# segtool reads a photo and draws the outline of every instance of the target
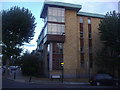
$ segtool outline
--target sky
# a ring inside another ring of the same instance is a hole
[[[36,19],[35,22],[36,20],[37,26],[36,24],[34,39],[29,43],[31,44],[27,44],[22,47],[26,49],[24,50],[28,49],[31,53],[31,51],[36,49],[37,45],[36,41],[40,33],[40,30],[41,32],[43,25],[44,27],[44,23],[43,21],[40,17],[40,14],[43,6],[44,0],[6,0],[1,0],[0,5],[0,10],[7,10],[14,6],[18,6],[22,8],[23,7],[29,9],[33,15]],[[67,3],[78,4],[82,5],[82,9],[80,11],[93,13],[104,14],[104,16],[107,12],[114,11],[112,10],[118,11],[118,3],[120,0],[45,0],[46,1],[56,1],[56,2],[58,1]]]

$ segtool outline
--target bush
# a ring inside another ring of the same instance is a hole
[[[39,69],[39,65],[40,63],[38,59],[35,55],[27,54],[28,55],[24,55],[22,58],[22,64],[21,68],[23,75],[34,76],[36,75]]]

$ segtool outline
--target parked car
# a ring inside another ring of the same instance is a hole
[[[120,80],[118,79],[114,79],[111,75],[107,74],[96,74],[95,76],[91,77],[89,81],[91,85],[98,85],[96,86],[105,85],[110,85],[110,86],[114,85],[119,86],[120,84]]]
[[[15,70],[19,68],[18,66],[9,66],[8,69],[13,70]]]

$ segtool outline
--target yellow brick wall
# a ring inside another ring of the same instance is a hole
[[[94,64],[95,58],[96,56],[96,52],[100,49],[102,45],[100,41],[98,27],[99,27],[100,19],[98,18],[92,18],[91,16],[91,24],[92,38],[92,48],[93,62],[93,67],[94,68],[90,69],[90,73],[94,73],[92,74],[96,73],[95,69],[96,71],[96,68]],[[80,17],[84,18],[83,19],[83,21],[84,25],[83,23],[84,37],[84,55],[85,67],[83,68],[80,67],[80,69],[79,73],[82,74],[80,73],[84,73],[88,74],[89,72],[89,65],[88,67],[89,59],[89,50],[88,39],[89,41],[88,34],[88,17],[83,16],[78,16],[80,20]],[[80,48],[80,43],[79,46]]]
[[[72,10],[66,10],[65,13],[65,37],[63,56],[63,60],[65,64],[64,65],[64,74],[66,78],[67,76],[76,77],[77,75],[78,73],[78,75],[82,74],[85,75],[83,74],[88,74],[89,72],[88,66],[89,60],[89,50],[88,39],[89,41],[88,34],[88,17],[84,16],[77,16],[77,15],[76,11]],[[91,18],[91,21],[92,25],[91,23],[92,33],[92,46],[93,58],[94,60],[97,50],[101,47],[101,43],[99,37],[98,28],[100,21],[100,19],[96,18]],[[84,59],[85,63],[84,68],[82,67],[81,69],[80,60],[81,62],[80,51],[80,21],[79,23],[80,17],[83,17],[83,21],[84,25],[83,23],[84,37]],[[56,71],[54,70],[49,73],[51,74],[61,74],[61,70]],[[89,71],[91,71],[90,73],[95,73],[95,67],[92,67],[94,68]]]
[[[78,59],[78,42],[77,37],[78,39],[77,34],[78,33],[77,30],[78,30],[77,27],[77,18],[76,11],[68,10],[66,10],[65,15],[65,35],[64,50],[64,64],[65,62],[64,69],[64,74],[69,74],[76,75],[76,71],[77,65],[78,61],[77,63]]]
[[[77,75],[75,74],[88,74],[89,72],[88,66],[89,60],[89,47],[88,42],[89,38],[88,37],[88,17],[84,16],[77,16],[75,11],[70,10],[66,10],[65,15],[65,35],[64,52],[64,64],[65,62],[64,69],[64,74],[71,74],[75,76]],[[91,23],[92,33],[92,46],[93,58],[95,61],[95,57],[97,50],[101,47],[101,43],[99,37],[98,28],[100,21],[100,19],[96,18],[91,18],[91,21],[92,25]],[[83,17],[83,22],[84,22],[83,26],[84,34],[84,59],[85,63],[84,68],[82,67],[81,69],[80,62],[80,25],[79,27],[80,23],[79,24],[80,17]],[[95,73],[95,67],[93,67],[90,71],[90,73]]]

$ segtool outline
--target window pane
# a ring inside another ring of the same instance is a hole
[[[65,10],[64,8],[60,8],[50,7],[48,9],[48,21],[62,22],[64,22],[64,18]],[[50,17],[49,18],[49,16],[50,16]]]
[[[52,7],[49,7],[48,10],[48,15],[52,15],[53,14],[52,9]]]
[[[59,15],[57,16],[61,16],[61,10],[58,10],[57,14]]]
[[[64,25],[58,24],[48,23],[48,34],[57,34],[61,35],[65,32],[64,29]]]
[[[61,32],[64,33],[65,32],[64,27],[64,25],[61,25]]]
[[[91,20],[92,19],[88,18],[88,24],[91,24]]]
[[[47,31],[47,27],[46,25],[44,32],[44,38],[48,32]]]
[[[83,19],[84,18],[80,17],[80,23],[83,23]]]
[[[56,16],[52,16],[52,20],[49,21],[56,21],[57,22],[58,21]]]
[[[65,9],[63,8],[61,8],[61,16],[65,16]]]
[[[53,43],[53,53],[57,53],[62,54],[63,52],[63,43]]]
[[[52,21],[52,16],[48,16],[48,20],[51,21]]]
[[[65,22],[65,21],[64,17],[60,18],[62,19],[61,22]]]
[[[52,34],[57,34],[57,24],[52,24]]]
[[[57,8],[53,8],[53,16],[57,16]]]
[[[52,33],[52,24],[50,23],[48,23],[48,34]]]

